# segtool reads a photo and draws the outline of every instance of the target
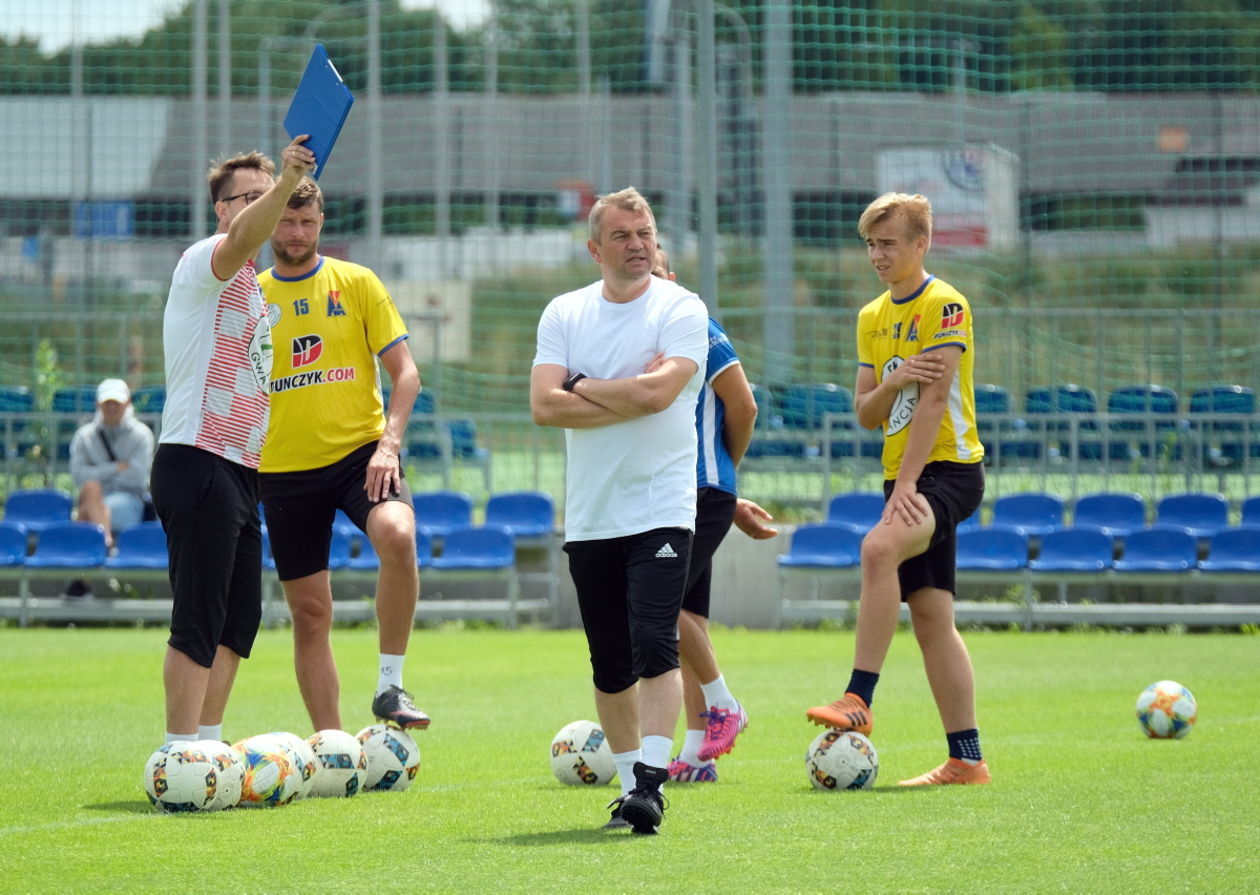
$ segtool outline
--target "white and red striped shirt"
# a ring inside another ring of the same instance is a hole
[[[167,394],[159,442],[192,445],[249,468],[258,468],[269,417],[268,388],[272,363],[272,347],[270,326],[252,262],[247,262],[230,281],[219,280],[210,264],[215,247],[227,234],[217,234],[196,243],[185,251],[173,274],[165,312],[163,330]]]

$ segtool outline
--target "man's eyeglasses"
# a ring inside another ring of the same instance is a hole
[[[219,201],[230,202],[243,197],[247,206],[258,199],[264,194],[259,191],[249,191],[231,196],[221,198]]]

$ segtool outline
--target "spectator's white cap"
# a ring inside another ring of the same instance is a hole
[[[101,382],[97,389],[96,400],[98,404],[108,401],[114,401],[125,404],[130,401],[130,391],[126,383],[122,379],[112,378]]]

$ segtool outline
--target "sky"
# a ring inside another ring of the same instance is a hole
[[[168,15],[178,10],[188,0],[36,0],[0,0],[0,33],[10,38],[19,36],[38,37],[43,52],[52,52],[71,44],[76,38],[86,42],[98,42],[118,37],[135,37],[156,26]],[[487,13],[488,0],[400,0],[404,9],[431,8],[435,5],[442,10],[453,27],[459,29],[480,22]],[[206,0],[208,13],[216,8],[219,0]],[[127,10],[126,14],[120,14],[120,8]]]

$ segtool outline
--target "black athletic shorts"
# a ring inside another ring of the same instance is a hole
[[[353,523],[366,534],[368,514],[378,502],[370,500],[364,487],[367,466],[377,447],[377,442],[371,442],[357,449],[333,464],[310,470],[259,474],[259,478],[265,519],[272,553],[280,580],[287,581],[305,577],[327,569],[332,535],[332,526],[337,509],[342,509]],[[388,498],[413,506],[404,471],[399,492]]]
[[[604,693],[618,693],[633,685],[640,677],[652,678],[679,667],[677,621],[686,582],[693,533],[683,528],[666,527],[617,538],[564,543],[588,643],[595,687]]]
[[[930,587],[956,593],[956,528],[979,507],[983,497],[985,482],[983,463],[967,464],[937,460],[926,465],[916,485],[919,494],[924,496],[932,510],[937,527],[926,551],[903,562],[898,569],[903,601],[915,591]],[[884,485],[885,498],[891,494],[895,481],[885,480]]]
[[[729,531],[735,515],[736,496],[717,487],[706,487],[698,489],[697,498],[696,530],[694,536],[686,592],[683,599],[682,608],[698,616],[709,618],[711,598],[712,561],[717,549]]]
[[[181,444],[159,444],[150,473],[151,499],[168,538],[169,574],[173,598],[169,645],[204,667],[211,667],[219,644],[227,647],[243,658],[249,657],[261,620],[261,570],[262,552],[256,471],[201,449]]]

